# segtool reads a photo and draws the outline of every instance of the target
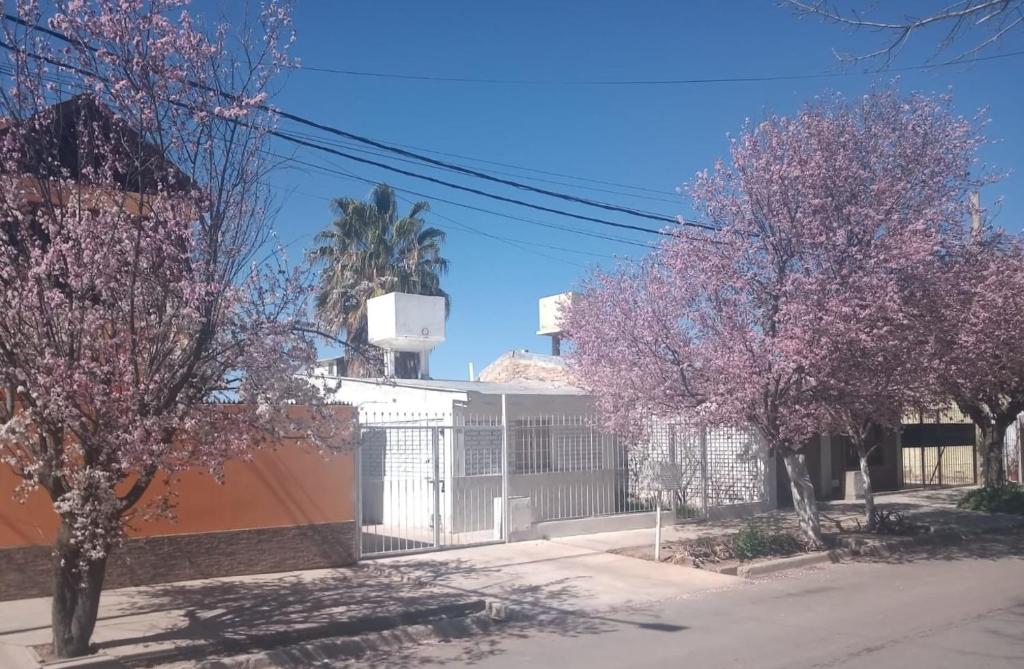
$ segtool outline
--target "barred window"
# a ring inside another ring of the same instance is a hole
[[[551,453],[552,443],[550,418],[514,419],[512,426],[514,437],[513,444],[512,473],[519,474],[532,474],[549,472],[553,471]]]

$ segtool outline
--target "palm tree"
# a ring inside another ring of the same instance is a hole
[[[343,337],[347,345],[345,374],[351,376],[375,376],[381,373],[382,353],[367,342],[367,299],[393,291],[444,297],[447,312],[451,298],[440,286],[441,277],[447,273],[450,264],[441,254],[446,235],[441,229],[426,227],[422,216],[430,209],[426,201],[415,202],[406,215],[399,217],[395,191],[386,184],[377,184],[366,201],[347,198],[336,198],[331,205],[335,218],[330,227],[317,235],[314,257],[321,265],[317,309],[319,320],[331,333]],[[396,370],[398,376],[416,375],[419,360],[414,356],[400,356]]]

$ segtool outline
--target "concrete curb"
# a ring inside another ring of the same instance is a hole
[[[840,549],[836,550],[824,551],[755,562],[738,566],[736,575],[743,578],[753,578],[778,572],[826,563],[836,563],[850,556],[850,551]]]
[[[970,530],[945,527],[931,527],[922,534],[884,539],[859,536],[841,536],[838,540],[841,547],[833,550],[760,561],[735,567],[735,575],[745,578],[751,578],[826,563],[836,563],[856,556],[881,557],[893,555],[911,548],[927,546],[941,546],[954,545],[976,537],[1019,530],[1020,526],[989,528]],[[732,573],[732,568],[726,568],[719,573]]]
[[[47,662],[40,662],[40,666],[46,669],[75,669],[87,667],[91,669],[124,669],[124,665],[115,657],[104,654],[96,654],[88,656]]]

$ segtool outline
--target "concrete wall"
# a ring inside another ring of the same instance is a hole
[[[230,461],[225,464],[223,485],[203,470],[190,470],[173,475],[169,483],[159,478],[144,496],[138,508],[162,496],[170,489],[177,495],[174,518],[133,519],[127,530],[128,538],[135,538],[353,521],[353,477],[351,452],[326,456],[301,444],[258,451],[249,462]],[[50,545],[55,540],[59,519],[47,494],[41,489],[32,492],[23,504],[13,499],[13,492],[19,480],[10,468],[0,465],[0,549],[31,545]]]
[[[113,553],[108,563],[104,589],[154,584],[211,577],[345,566],[355,562],[357,534],[355,522],[347,521],[240,530],[168,535],[131,539]],[[0,601],[51,595],[54,566],[50,546],[34,545],[0,549]]]
[[[169,481],[158,477],[140,503],[139,510],[165,495],[169,489],[175,492],[175,518],[133,518],[127,530],[128,541],[112,555],[107,588],[209,576],[343,565],[354,561],[353,453],[323,454],[300,442],[290,440],[255,452],[250,461],[228,461],[224,468],[224,483],[220,483],[204,470],[190,470],[174,474]],[[22,503],[15,500],[12,493],[20,480],[9,467],[0,466],[0,599],[48,594],[52,575],[51,547],[60,521],[47,494],[37,488]],[[338,420],[349,420],[352,412],[348,407],[337,407]]]

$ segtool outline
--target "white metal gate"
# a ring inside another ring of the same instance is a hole
[[[655,424],[640,441],[630,442],[602,430],[593,416],[511,416],[505,421],[501,415],[439,417],[388,415],[362,420],[358,463],[357,518],[361,521],[362,555],[394,554],[504,541],[509,527],[513,538],[526,534],[544,523],[600,516],[653,511],[659,496],[663,507],[675,510],[677,519],[704,517],[710,507],[764,501],[764,463],[754,451],[749,433],[741,430],[698,430],[662,421]],[[678,477],[668,496],[662,493],[666,470]]]
[[[500,541],[504,538],[500,520],[500,508],[502,477],[500,452],[501,427],[472,427],[417,420],[412,424],[393,422],[361,425],[359,460],[358,516],[361,521],[361,552],[365,555],[411,552]],[[477,434],[496,444],[499,452],[485,459],[478,454],[467,464],[465,443],[468,433],[470,442]],[[495,522],[495,507],[499,509],[499,521]]]

